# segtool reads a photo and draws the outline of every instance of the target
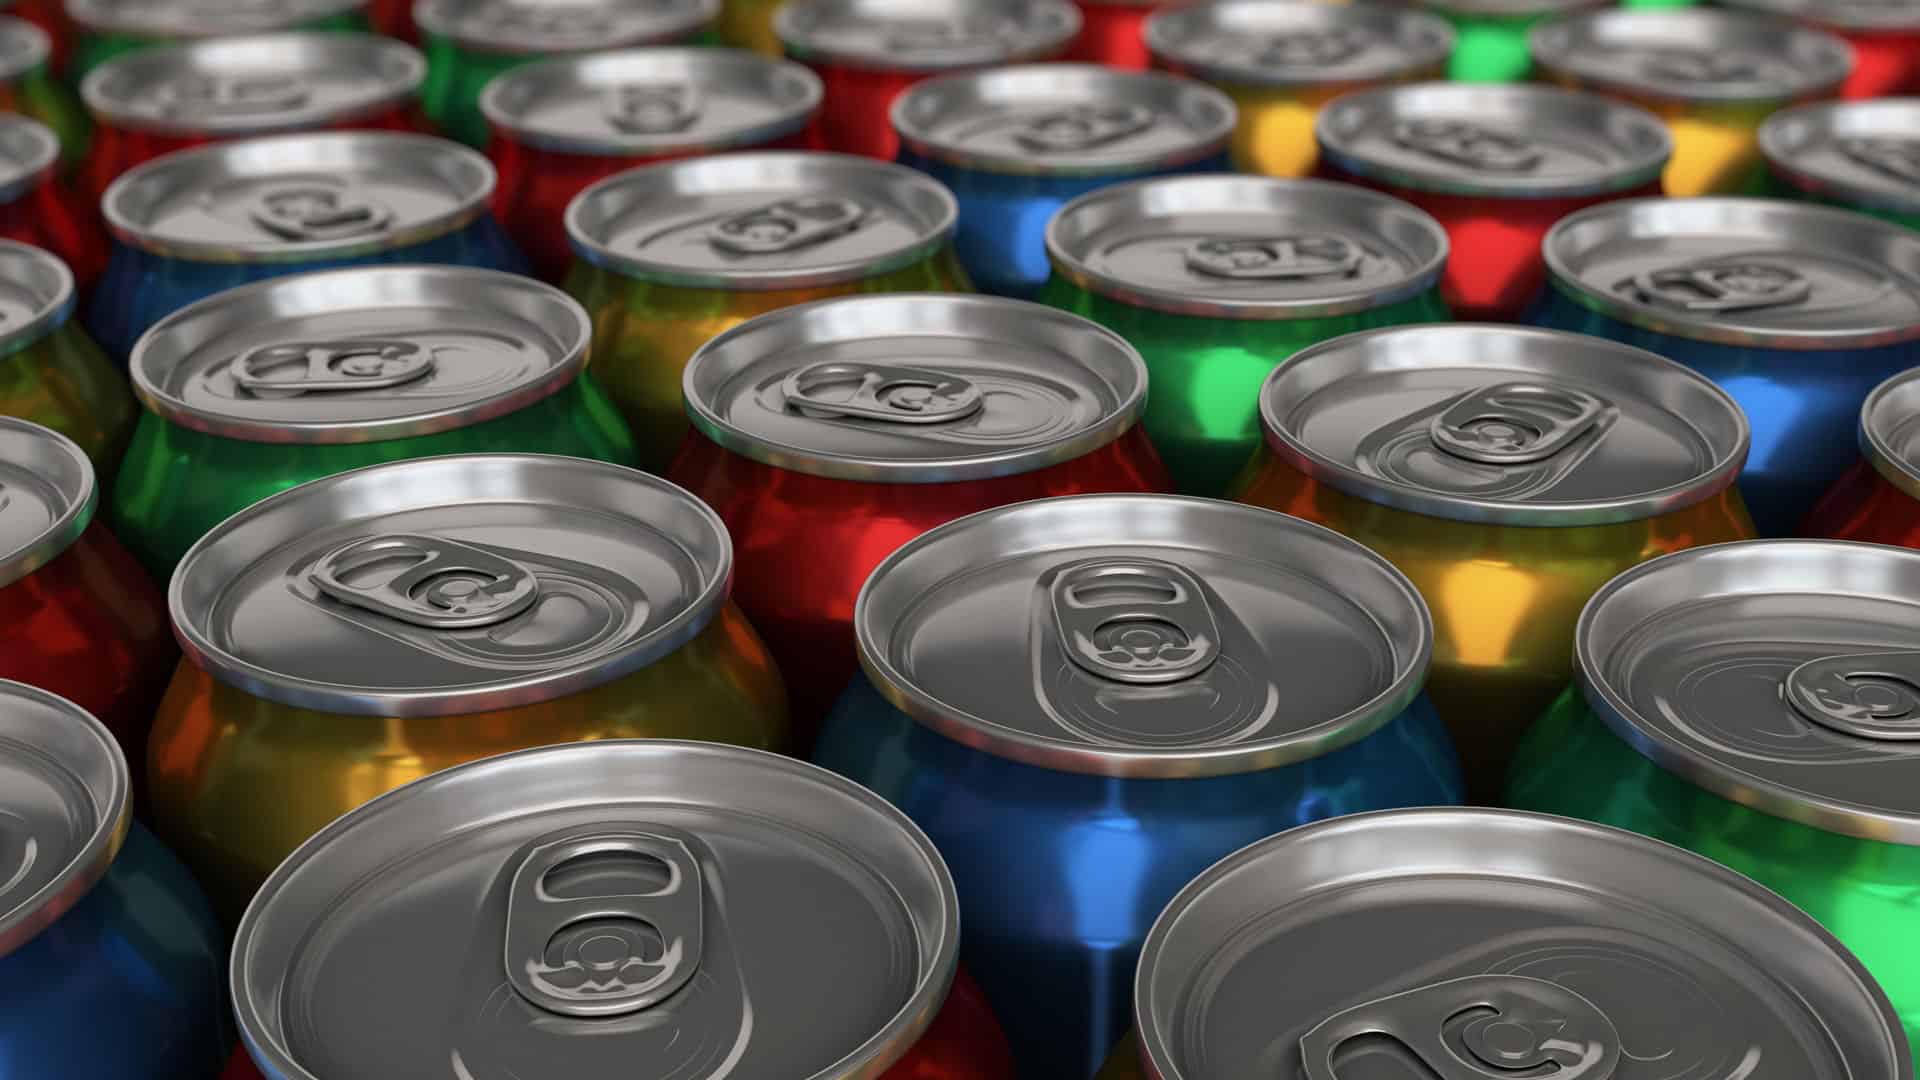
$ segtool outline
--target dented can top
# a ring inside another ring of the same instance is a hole
[[[1909,32],[1920,29],[1920,4],[1912,0],[1718,0],[1726,6],[1764,12],[1843,31],[1888,32]]]
[[[51,42],[45,31],[27,20],[8,15],[0,15],[0,81],[11,81],[39,68],[47,62],[51,52]]]
[[[36,571],[68,548],[90,524],[97,506],[98,493],[93,465],[75,443],[50,429],[16,418],[0,417],[0,587],[8,586]]]
[[[1860,442],[1864,456],[1880,475],[1915,498],[1920,500],[1920,367],[1892,376],[1868,395],[1861,412]]]
[[[1699,8],[1664,10],[1609,10],[1557,20],[1535,28],[1528,36],[1532,59],[1549,74],[1601,89],[1679,103],[1781,102],[1833,93],[1855,65],[1852,47],[1837,37],[1769,16]]]
[[[0,240],[0,360],[42,339],[65,324],[73,313],[76,302],[75,283],[69,267],[59,257],[39,248],[13,241]]]
[[[1426,679],[1433,635],[1429,611],[1408,579],[1378,555],[1331,530],[1270,511],[1226,502],[1169,496],[1090,495],[1040,500],[978,513],[930,531],[903,546],[878,567],[858,595],[854,623],[862,664],[878,692],[921,724],[969,747],[1046,769],[1117,777],[1194,778],[1285,767],[1355,743],[1390,722],[1415,701]]]
[[[1269,376],[1259,402],[1268,445],[1277,458],[1356,498],[1440,518],[1523,526],[1558,527],[1641,520],[1698,503],[1732,486],[1749,452],[1748,421],[1732,398],[1707,378],[1653,353],[1587,335],[1492,324],[1430,324],[1352,333],[1303,350]]]
[[[714,511],[671,483],[631,469],[578,458],[523,454],[442,456],[361,468],[289,489],[227,519],[189,550],[170,581],[169,602],[175,631],[189,659],[221,681],[257,697],[322,712],[380,716],[445,716],[529,705],[590,689],[650,665],[700,634],[725,604],[732,570],[731,541]]]
[[[1920,214],[1920,97],[1808,104],[1774,113],[1759,129],[1758,142],[1772,173],[1802,191],[1858,206],[1899,214]]]
[[[148,38],[213,37],[282,30],[306,23],[358,12],[365,8],[368,0],[65,0],[66,15],[84,32],[126,34]]]
[[[720,0],[515,0],[415,0],[413,18],[423,33],[449,39],[466,51],[497,54],[536,55],[585,52],[671,42],[691,37],[711,25],[720,14]]]
[[[1799,1080],[1912,1080],[1914,1062],[1888,997],[1850,951],[1804,912],[1746,877],[1691,852],[1622,830],[1558,817],[1489,809],[1427,808],[1357,814],[1305,825],[1246,847],[1203,872],[1167,905],[1145,940],[1134,985],[1135,1020],[1149,1074],[1169,1080],[1335,1080],[1374,1062],[1381,1076],[1586,1078],[1791,1076]],[[1306,958],[1322,958],[1310,980],[1298,976]]]
[[[47,127],[34,119],[13,113],[0,113],[0,204],[13,202],[32,192],[52,176],[60,153],[58,137]]]
[[[776,10],[772,26],[789,56],[802,61],[901,71],[942,71],[1046,58],[1063,50],[1079,32],[1082,22],[1079,11],[1066,0],[792,0]]]
[[[1158,64],[1220,85],[1270,87],[1325,86],[1395,80],[1425,73],[1438,73],[1453,49],[1455,34],[1443,20],[1417,11],[1381,4],[1274,3],[1269,0],[1216,0],[1210,3],[1174,7],[1150,16],[1143,31],[1145,42]]]

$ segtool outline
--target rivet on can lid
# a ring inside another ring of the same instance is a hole
[[[1267,0],[1217,0],[1211,3],[1176,6],[1151,16],[1144,25],[1144,40],[1160,65],[1219,85],[1237,87],[1333,86],[1402,79],[1423,74],[1438,74],[1454,46],[1455,32],[1440,18],[1396,6],[1367,4],[1272,3]]]
[[[92,465],[78,446],[64,436],[24,420],[0,416],[0,589],[22,579],[64,552],[91,523],[99,495]]]
[[[65,0],[65,13],[84,32],[117,33],[160,39],[227,36],[290,29],[305,23],[343,16],[364,10],[368,0]]]
[[[1057,54],[1071,42],[1082,26],[1079,10],[1065,0],[794,0],[775,10],[773,27],[790,57],[803,61],[905,71],[943,71],[1038,59]]]
[[[1698,8],[1663,10],[1609,10],[1557,20],[1532,29],[1528,43],[1534,62],[1547,72],[1592,88],[1681,103],[1748,102],[1783,102],[1830,93],[1849,75],[1855,62],[1852,48],[1840,38],[1769,16]]]
[[[60,149],[58,138],[48,127],[33,119],[13,113],[0,113],[0,204],[12,203],[34,191],[51,178],[59,157]]]
[[[1910,0],[1720,0],[1729,7],[1768,13],[1835,30],[1871,33],[1920,31],[1920,4]]]
[[[45,31],[27,20],[8,15],[0,15],[0,80],[9,82],[40,68],[47,62],[51,51],[51,43]]]
[[[719,15],[722,0],[561,0],[557,3],[540,0],[418,0],[414,8],[414,20],[424,34],[449,39],[463,49],[484,53],[527,55],[576,53],[673,42],[688,38],[712,24]]]
[[[70,270],[60,258],[39,248],[13,241],[0,240],[0,363],[6,363],[6,357],[38,341],[65,324],[72,314],[76,303],[75,283]]]
[[[1774,113],[1759,129],[1759,144],[1772,173],[1803,192],[1860,207],[1901,214],[1920,215],[1920,96],[1804,105]]]
[[[1862,406],[1860,440],[1863,455],[1881,476],[1916,499],[1920,499],[1920,367],[1889,378],[1870,393]]]

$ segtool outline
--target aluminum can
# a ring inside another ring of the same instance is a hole
[[[75,302],[74,278],[62,261],[44,250],[0,239],[0,357],[0,417],[16,418],[44,426],[75,442],[98,472],[111,478],[131,433],[137,409],[124,377],[71,320]]]
[[[419,34],[412,17],[413,0],[368,0],[366,7],[370,28],[376,33],[414,44],[419,42]]]
[[[1079,11],[1067,0],[793,0],[775,12],[773,27],[786,55],[811,67],[823,80],[827,105],[819,114],[811,136],[817,148],[895,160],[900,142],[890,123],[892,104],[899,93],[930,75],[1062,57],[1080,29]]]
[[[1229,168],[1227,144],[1236,122],[1236,108],[1225,94],[1196,81],[1164,73],[1115,71],[1088,64],[1018,65],[928,79],[897,96],[891,121],[900,141],[900,161],[933,176],[957,195],[960,211],[954,246],[974,285],[984,292],[1024,299],[1037,296],[1049,276],[1044,233],[1052,216],[1073,198],[1127,180],[1150,176],[1225,172]]]
[[[583,190],[603,179],[635,166],[732,150],[803,148],[805,130],[823,100],[819,79],[803,66],[738,50],[711,48],[645,48],[561,58],[520,67],[491,81],[479,102],[493,132],[488,151],[501,177],[494,199],[495,213],[544,279],[560,281],[573,259],[565,222],[566,208]]]
[[[1854,67],[1853,50],[1841,39],[1764,15],[1702,9],[1679,10],[1611,10],[1556,20],[1529,33],[1530,52],[1545,80],[1626,100],[1654,112],[1669,126],[1675,147],[1662,179],[1664,193],[1675,198],[1730,193],[1746,189],[1763,171],[1756,134],[1765,119],[1784,105],[1833,96]]]
[[[1144,38],[1145,23],[1156,9],[1171,6],[1174,0],[1074,0],[1082,18],[1082,27],[1070,55],[1072,59],[1101,65],[1120,70],[1144,70],[1152,66],[1152,58]]]
[[[1720,0],[1730,7],[1785,17],[1845,39],[1854,51],[1856,61],[1852,72],[1839,89],[1841,98],[1867,100],[1896,94],[1920,92],[1920,7],[1902,0],[1823,0],[1819,4],[1806,0]]]
[[[7,876],[0,879],[0,1063],[9,1079],[68,1077],[122,1080],[209,1080],[229,1039],[219,974],[226,941],[188,872],[132,816],[128,762],[100,722],[66,699],[16,682],[0,682],[0,820],[6,823]]]
[[[11,16],[23,19],[37,26],[48,38],[50,46],[48,61],[49,68],[56,76],[65,76],[72,45],[72,29],[64,9],[64,0],[0,0],[0,10]]]
[[[1334,97],[1361,88],[1425,79],[1440,75],[1455,40],[1451,29],[1439,18],[1387,4],[1271,3],[1266,0],[1217,0],[1168,10],[1147,20],[1144,39],[1158,67],[1202,79],[1230,94],[1240,110],[1232,148],[1233,164],[1239,171],[1277,177],[1298,177],[1312,174],[1318,156],[1312,133],[1317,112]]]
[[[1510,83],[1527,81],[1535,66],[1528,47],[1528,35],[1536,26],[1560,17],[1608,6],[1608,0],[1419,0],[1423,8],[1446,19],[1456,33],[1456,45],[1447,63],[1446,78],[1461,83]]]
[[[327,268],[423,262],[521,272],[526,263],[488,210],[497,174],[484,156],[445,139],[393,132],[345,132],[245,139],[169,155],[130,172],[110,186],[100,208],[115,242],[111,259],[88,308],[88,328],[110,355],[125,364],[141,335],[167,316],[219,292],[258,281]]]
[[[1161,915],[1147,941],[1133,995],[1137,1033],[1102,1080],[1149,1075],[1167,1080],[1238,1076],[1314,1080],[1363,1075],[1473,1080],[1520,1076],[1582,1078],[1779,1076],[1912,1080],[1914,1063],[1884,994],[1845,947],[1780,896],[1698,856],[1618,830],[1541,815],[1485,810],[1422,809],[1367,814],[1308,826],[1248,847],[1201,874]],[[1318,958],[1312,980],[1298,977],[1306,957]]]
[[[1134,965],[1154,914],[1202,869],[1249,842],[1310,820],[1363,810],[1457,802],[1461,792],[1455,755],[1422,692],[1433,624],[1410,582],[1378,556],[1329,531],[1291,517],[1212,500],[1120,495],[1039,500],[973,515],[911,540],[878,567],[860,594],[854,623],[866,677],[855,680],[829,720],[815,759],[886,797],[928,832],[954,874],[966,930],[961,954],[1007,1028],[1022,1078],[1085,1080],[1126,1031]]]
[[[774,14],[786,0],[723,0],[718,28],[721,41],[728,46],[750,50],[766,56],[777,58],[783,53],[781,42],[773,27]]]
[[[721,0],[590,0],[586,3],[554,4],[531,0],[417,0],[413,11],[430,67],[424,98],[425,111],[442,133],[477,147],[487,146],[489,131],[481,103],[484,88],[498,75],[534,60],[620,48],[706,41],[719,14]]]
[[[738,545],[737,597],[788,676],[799,747],[810,745],[817,726],[857,670],[852,621],[857,593],[875,566],[899,545],[926,530],[974,512],[1035,498],[1090,492],[1166,491],[1166,473],[1138,423],[1147,377],[1138,355],[1117,337],[1077,318],[1023,302],[983,298],[887,295],[816,303],[760,317],[714,339],[687,364],[684,386],[693,433],[667,474],[717,510]]]
[[[1515,322],[1537,297],[1547,277],[1540,244],[1552,226],[1571,212],[1616,199],[1660,195],[1660,177],[1674,146],[1663,122],[1645,110],[1591,94],[1541,86],[1430,83],[1369,91],[1341,97],[1322,110],[1315,129],[1326,176],[1377,188],[1426,210],[1446,228],[1456,257],[1450,261],[1440,282],[1441,295],[1457,318]]]
[[[1238,498],[1327,525],[1376,550],[1413,579],[1432,611],[1437,630],[1429,692],[1459,747],[1474,800],[1496,802],[1516,742],[1570,676],[1574,628],[1583,604],[1614,575],[1655,556],[1687,547],[1752,537],[1753,528],[1734,483],[1749,449],[1749,427],[1734,400],[1704,377],[1648,352],[1585,336],[1485,324],[1397,328],[1350,335],[1304,351],[1270,377],[1259,401],[1267,442]]]
[[[1880,100],[1811,104],[1777,112],[1760,129],[1759,141],[1772,180],[1769,193],[1835,205],[1880,217],[1920,230],[1920,137],[1920,96]]]
[[[761,153],[718,156],[646,167],[612,177],[583,193],[568,209],[567,233],[579,257],[565,287],[593,316],[596,373],[636,432],[641,467],[658,472],[670,463],[688,431],[682,385],[687,361],[710,339],[752,318],[811,301],[865,293],[968,291],[968,282],[951,249],[957,203],[938,182],[905,167],[844,155],[813,153]]]
[[[1753,427],[1753,450],[1739,483],[1762,535],[1790,534],[1829,485],[1854,461],[1854,437],[1861,405],[1874,386],[1897,372],[1920,365],[1920,233],[1843,210],[1758,199],[1629,200],[1576,213],[1554,227],[1543,244],[1552,286],[1530,319],[1542,325],[1605,337],[1674,358],[1717,382],[1738,401]]]
[[[1446,232],[1429,215],[1398,200],[1344,184],[1245,177],[1192,177],[1141,182],[1089,195],[1065,207],[1048,228],[1048,250],[1054,274],[1042,299],[1118,332],[1143,355],[1153,383],[1144,422],[1181,492],[1212,497],[1225,493],[1261,442],[1257,401],[1264,378],[1297,350],[1353,330],[1447,318],[1436,288],[1448,251]]]
[[[155,46],[187,43],[213,38],[307,30],[355,32],[368,30],[367,0],[222,0],[214,4],[203,0],[64,0],[66,14],[75,31],[74,49],[66,70],[70,79],[80,86],[95,68],[122,55]]]
[[[1801,529],[1801,535],[1920,548],[1920,369],[1911,369],[1889,379],[1870,394],[1861,412],[1859,442],[1862,458],[1841,477],[1813,509]]]
[[[69,87],[55,78],[50,69],[51,41],[47,33],[31,22],[6,13],[0,16],[0,111],[27,116],[47,126],[58,136],[63,170],[71,170],[86,157],[92,123]]]
[[[81,289],[90,288],[107,264],[107,240],[94,207],[58,174],[59,143],[54,133],[39,122],[19,115],[0,114],[0,238],[38,247],[63,259]]]
[[[1547,710],[1520,750],[1508,795],[1513,805],[1606,822],[1690,848],[1777,890],[1845,942],[1884,987],[1909,1040],[1920,1040],[1920,955],[1911,947],[1920,867],[1920,751],[1911,739],[1920,633],[1920,553],[1892,547],[1824,541],[1762,541],[1705,548],[1660,559],[1612,581],[1583,612],[1577,637],[1578,682]]]

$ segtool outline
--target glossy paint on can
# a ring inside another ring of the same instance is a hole
[[[1869,395],[1861,411],[1859,438],[1860,460],[1837,480],[1809,514],[1799,533],[1806,536],[1920,548],[1920,447],[1914,439],[1920,428],[1920,368],[1894,376]]]
[[[369,0],[366,7],[368,21],[373,32],[417,45],[419,35],[412,16],[413,0]]]
[[[89,289],[106,266],[107,242],[94,207],[58,174],[59,145],[53,131],[24,116],[0,115],[0,239],[31,245],[51,253],[66,263],[79,290]]]
[[[777,58],[782,56],[782,44],[773,26],[774,14],[786,0],[723,0],[718,28],[721,41],[728,46],[750,50],[765,56]]]
[[[1852,209],[1920,230],[1920,140],[1913,136],[1920,128],[1920,96],[1877,100],[1808,104],[1776,113],[1760,128],[1759,140],[1772,182],[1767,193]]]
[[[8,316],[0,326],[0,417],[29,421],[50,429],[73,441],[88,457],[96,474],[111,478],[130,436],[137,411],[124,377],[72,320],[76,292],[73,277],[61,260],[44,250],[0,239],[0,307]]]
[[[65,0],[66,13],[74,28],[74,46],[66,74],[73,83],[84,86],[86,77],[99,66],[126,54],[159,46],[183,44],[217,38],[296,31],[363,32],[370,28],[366,15],[367,0],[237,0],[217,5],[198,4],[191,0]]]
[[[1455,45],[1447,64],[1446,77],[1454,82],[1479,83],[1524,83],[1534,71],[1528,45],[1528,35],[1533,28],[1550,20],[1606,5],[1607,0],[1421,0],[1421,7],[1445,18],[1455,31]]]
[[[1904,3],[1884,3],[1868,0],[1720,0],[1729,7],[1781,16],[1840,37],[1852,47],[1855,57],[1854,69],[1840,89],[1840,97],[1851,100],[1870,100],[1898,94],[1920,93],[1920,8]]]
[[[50,69],[51,39],[40,27],[11,13],[0,14],[0,111],[29,117],[48,127],[59,139],[62,174],[71,172],[86,156],[91,134],[91,121],[70,87],[56,78]]]
[[[1074,0],[1082,18],[1082,27],[1069,58],[1121,70],[1143,70],[1152,66],[1152,58],[1144,38],[1145,23],[1157,8],[1170,6],[1170,0]]]

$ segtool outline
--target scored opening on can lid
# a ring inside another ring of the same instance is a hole
[[[1409,9],[1381,4],[1272,3],[1267,0],[1219,0],[1209,3],[1173,7],[1148,17],[1143,32],[1145,43],[1159,65],[1215,83],[1230,86],[1287,87],[1368,83],[1439,72],[1454,47],[1455,33],[1442,19]]]
[[[647,156],[715,151],[760,145],[798,133],[819,109],[824,93],[819,78],[803,66],[736,49],[656,47],[562,57],[518,67],[491,80],[480,96],[480,107],[492,128],[518,143],[571,154]]]
[[[1920,214],[1920,97],[1808,104],[1776,112],[1759,128],[1759,146],[1772,173],[1802,191],[1852,205],[1901,214]]]
[[[1920,368],[1914,368],[1886,380],[1869,394],[1862,408],[1860,440],[1863,454],[1877,472],[1888,481],[1915,498],[1920,500]]]
[[[10,585],[39,569],[68,548],[90,525],[97,505],[98,493],[93,467],[83,451],[64,435],[21,419],[0,416],[0,588]]]
[[[412,17],[423,34],[448,39],[460,48],[474,52],[519,55],[535,55],[581,52],[666,43],[691,37],[714,23],[720,13],[722,0],[596,0],[553,3],[540,0],[415,0]]]
[[[1260,411],[1267,444],[1283,462],[1359,499],[1441,518],[1522,526],[1559,527],[1640,520],[1699,503],[1733,485],[1750,449],[1749,423],[1733,399],[1704,376],[1647,351],[1586,335],[1494,324],[1429,324],[1356,332],[1304,349],[1270,375],[1260,394]]]
[[[1082,20],[1078,9],[1066,0],[792,0],[774,11],[772,27],[790,57],[807,62],[902,71],[941,71],[1045,58],[1063,51],[1080,31]]]
[[[363,468],[291,488],[227,519],[189,550],[170,581],[169,602],[174,628],[190,660],[220,680],[257,697],[321,712],[398,717],[457,715],[548,701],[607,683],[669,655],[703,631],[726,602],[732,567],[731,543],[717,514],[679,487],[636,470],[578,458],[530,454],[439,456]]]
[[[27,20],[9,15],[0,14],[0,81],[12,81],[44,65],[51,54],[51,42],[45,31]]]
[[[1331,530],[1267,510],[1218,501],[1170,496],[1086,495],[1029,502],[971,515],[911,540],[878,566],[859,594],[853,621],[862,664],[875,689],[916,721],[957,742],[1008,759],[1058,771],[1122,777],[1196,778],[1282,767],[1332,752],[1374,733],[1412,705],[1425,682],[1432,644],[1432,618],[1410,581],[1380,556]]]
[[[1718,0],[1731,7],[1764,12],[1839,30],[1875,32],[1899,32],[1920,29],[1920,5],[1910,0]]]
[[[1137,1034],[1150,1073],[1166,1080],[1237,1080],[1260,1075],[1332,1080],[1370,1062],[1386,1069],[1377,1076],[1621,1078],[1643,1074],[1678,1077],[1792,1076],[1798,1080],[1912,1079],[1914,1067],[1897,1012],[1857,958],[1807,914],[1749,879],[1703,857],[1636,834],[1570,819],[1502,810],[1427,808],[1355,814],[1299,827],[1244,848],[1205,871],[1170,902],[1146,937],[1133,988]]]
[[[1558,221],[1543,239],[1542,250],[1553,287],[1574,302],[1608,316],[1676,338],[1740,346],[1801,350],[1873,347],[1920,339],[1920,232],[1862,214],[1809,204],[1761,198],[1625,199],[1578,211]]]
[[[82,32],[121,33],[147,38],[212,37],[286,29],[305,23],[361,12],[369,0],[65,0],[65,12]]]
[[[58,137],[47,127],[34,119],[13,113],[0,113],[0,204],[13,202],[32,192],[52,176],[60,153]]]
[[[1533,61],[1551,75],[1590,86],[1660,100],[1688,103],[1783,101],[1832,93],[1854,67],[1854,52],[1845,40],[1771,16],[1697,8],[1666,10],[1610,10],[1560,19],[1532,29],[1528,43]]]
[[[76,307],[75,281],[69,267],[59,257],[39,248],[9,240],[0,240],[0,360],[31,345],[66,324]]]

